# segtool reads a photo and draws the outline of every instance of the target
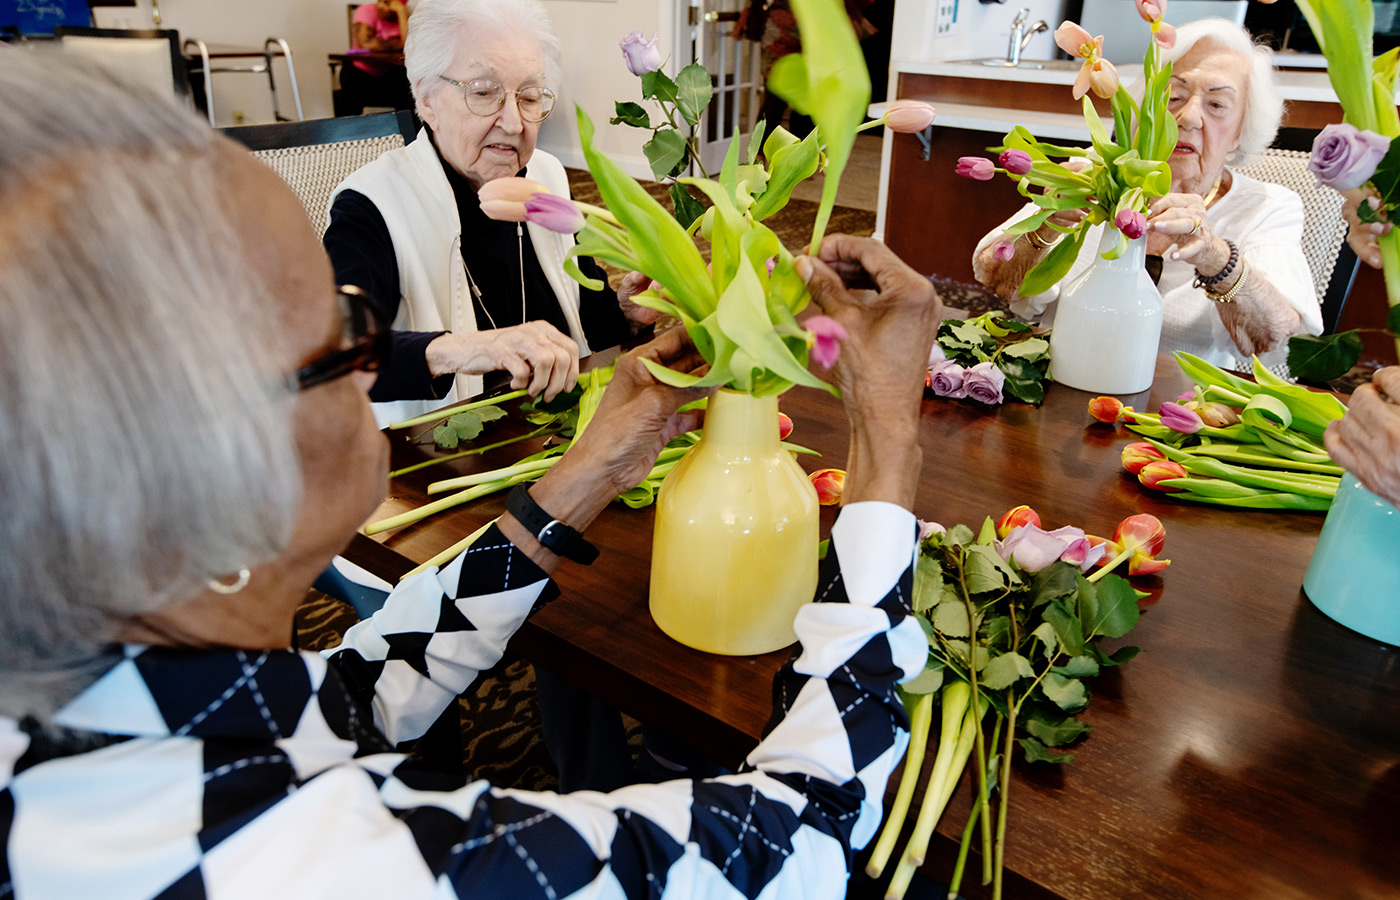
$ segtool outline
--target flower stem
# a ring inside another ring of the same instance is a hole
[[[498,395],[493,397],[428,413],[420,416],[393,423],[386,427],[390,430],[399,430],[433,422],[448,418],[461,412],[483,407],[498,405],[507,401],[528,395],[528,390],[517,390]]]
[[[390,472],[388,477],[393,478],[438,464],[473,455],[477,455],[518,442],[527,440],[548,433],[557,433],[560,429],[556,426],[546,425],[529,433],[487,445],[462,451],[445,456],[427,460]]]
[[[475,486],[451,495],[413,510],[369,524],[363,529],[363,533],[369,536],[414,523],[441,511],[455,507],[514,485],[538,477],[537,473],[527,473]]]
[[[1122,551],[1109,562],[1103,566],[1097,571],[1087,576],[1086,581],[1094,583],[1101,579],[1119,565],[1126,559],[1130,557],[1136,548],[1131,548],[1125,547]]]
[[[1008,711],[1003,758],[1002,775],[998,782],[999,805],[998,819],[996,827],[996,840],[993,891],[993,900],[1000,900],[1002,893],[1004,866],[1006,826],[1009,804],[1009,790],[1016,721],[1018,709],[1013,691],[1008,690]]]
[[[870,877],[877,878],[881,875],[892,854],[907,817],[912,798],[923,766],[932,719],[934,692],[915,697],[910,714],[910,741],[899,786],[887,820],[868,861],[866,871]]]
[[[576,200],[573,203],[584,213],[596,216],[615,225],[621,226],[621,222],[607,209],[603,207]]]
[[[986,793],[987,759],[979,717],[974,743],[979,779],[979,802],[982,807],[982,826],[983,884],[991,880],[991,834],[989,822],[990,816]],[[977,631],[974,608],[966,583],[966,575],[961,555],[956,558],[959,586],[968,616],[969,628],[969,649],[968,670],[972,708],[981,709],[976,667]]]

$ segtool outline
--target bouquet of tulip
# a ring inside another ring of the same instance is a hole
[[[1159,414],[1138,413],[1112,397],[1095,397],[1089,403],[1090,416],[1103,423],[1120,423],[1149,439],[1127,445],[1122,451],[1122,466],[1145,486],[1178,499],[1229,507],[1322,511],[1328,509],[1339,485],[1342,469],[1330,461],[1321,440],[1328,423],[1341,417],[1346,409],[1335,396],[1288,383],[1254,361],[1254,383],[1226,372],[1192,355],[1177,353],[1178,363],[1195,385],[1175,402],[1162,403]]]
[[[967,856],[979,824],[983,883],[993,883],[993,898],[1001,895],[1012,754],[1018,744],[1027,763],[1069,763],[1074,756],[1062,749],[1084,738],[1091,728],[1078,718],[1091,698],[1085,680],[1136,655],[1138,648],[1126,646],[1109,653],[1099,645],[1102,639],[1123,637],[1138,623],[1140,594],[1123,578],[1107,573],[1127,561],[1129,574],[1148,574],[1164,570],[1170,561],[1157,559],[1166,536],[1161,523],[1151,516],[1135,515],[1121,522],[1111,540],[1093,537],[1071,526],[1045,531],[1035,511],[1020,505],[993,522],[987,518],[978,534],[963,524],[948,530],[922,522],[920,551],[914,575],[913,606],[929,639],[930,655],[923,673],[900,687],[912,721],[909,751],[889,818],[872,851],[867,873],[877,878],[889,862],[908,814],[922,767],[929,762],[931,771],[911,836],[899,858],[886,898],[902,898],[917,867],[924,862],[931,836],[970,759],[975,759],[974,799],[948,896],[957,897]],[[926,758],[935,704],[941,708],[937,750],[931,761]]]
[[[1058,47],[1084,61],[1071,92],[1081,102],[1093,145],[1087,149],[1040,142],[1021,125],[1007,133],[1001,145],[988,150],[999,153],[997,166],[985,157],[962,157],[957,164],[957,174],[977,180],[991,180],[998,171],[1014,179],[1018,191],[1040,209],[1006,229],[1012,237],[1037,230],[1057,211],[1085,208],[1089,215],[1070,229],[1049,224],[1066,235],[1025,276],[1020,292],[1026,296],[1042,293],[1063,279],[1079,255],[1090,226],[1106,223],[1119,231],[1118,243],[1103,254],[1106,259],[1117,259],[1127,247],[1127,240],[1145,235],[1145,213],[1152,199],[1170,192],[1171,174],[1167,161],[1177,142],[1177,125],[1168,108],[1171,64],[1161,62],[1159,46],[1173,46],[1176,30],[1163,21],[1164,0],[1135,0],[1138,12],[1151,26],[1153,36],[1144,59],[1144,94],[1139,104],[1121,84],[1114,65],[1102,57],[1103,36],[1092,37],[1078,24],[1066,20],[1053,34]],[[1111,100],[1114,131],[1112,137],[1087,94]],[[1002,259],[1010,258],[1013,249],[1007,240],[992,249]]]
[[[1344,111],[1344,123],[1325,127],[1314,142],[1309,167],[1319,182],[1342,191],[1365,189],[1371,198],[1357,209],[1362,221],[1388,221],[1400,202],[1400,120],[1393,100],[1400,66],[1400,47],[1372,59],[1374,15],[1371,0],[1298,0],[1298,5],[1328,61],[1328,75]],[[1293,376],[1320,382],[1344,375],[1360,358],[1362,345],[1356,330],[1333,335],[1296,337],[1289,340],[1288,366]],[[1378,237],[1389,306],[1388,326],[1400,351],[1400,231],[1392,230]]]
[[[1033,333],[1028,325],[1002,318],[995,313],[987,313],[970,320],[948,320],[940,324],[925,379],[926,387],[938,396],[951,399],[970,399],[985,405],[1000,405],[1007,394],[1018,400],[1037,405],[1043,401],[1049,365],[1049,342]]]
[[[585,156],[606,208],[574,203],[524,179],[502,179],[486,184],[481,197],[511,201],[492,205],[491,216],[533,221],[553,229],[579,234],[566,267],[577,281],[595,289],[603,286],[580,273],[572,258],[585,254],[620,268],[644,272],[654,283],[632,301],[680,319],[710,368],[702,379],[647,363],[655,377],[671,385],[721,386],[759,396],[779,394],[796,384],[833,390],[806,369],[809,357],[822,366],[831,366],[844,333],[837,322],[818,315],[799,325],[796,318],[810,299],[790,252],[762,221],[787,206],[794,185],[816,173],[823,154],[829,162],[810,245],[819,246],[857,130],[884,124],[911,131],[927,126],[934,112],[925,104],[900,103],[881,119],[862,126],[869,97],[869,81],[860,49],[843,6],[836,0],[792,0],[803,37],[804,52],[785,56],[774,67],[767,86],[817,123],[813,132],[801,141],[782,129],[757,130],[745,147],[732,140],[718,178],[679,177],[678,184],[701,194],[712,205],[688,224],[683,200],[672,215],[594,145],[592,120],[580,109],[577,122]],[[696,232],[709,243],[709,266],[692,236]],[[653,78],[651,92],[665,105],[665,83]]]

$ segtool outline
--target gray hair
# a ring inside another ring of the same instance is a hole
[[[1248,59],[1251,65],[1245,101],[1245,111],[1238,148],[1226,158],[1227,164],[1234,166],[1247,164],[1270,146],[1274,140],[1282,120],[1284,102],[1275,83],[1273,69],[1273,51],[1267,46],[1255,42],[1248,32],[1225,18],[1206,18],[1178,27],[1175,46],[1161,55],[1174,63],[1186,55],[1201,40],[1210,40]]]
[[[276,310],[276,284],[258,272],[255,235],[242,234],[227,210],[236,204],[225,184],[226,144],[188,111],[60,54],[0,53],[0,297],[0,541],[0,715],[50,714],[94,677],[110,656],[121,620],[197,594],[208,580],[273,558],[289,543],[300,499],[300,465],[293,437],[291,388],[285,371],[290,354]]]
[[[476,41],[493,37],[504,31],[523,34],[538,40],[544,57],[546,85],[557,92],[561,75],[561,45],[543,5],[537,0],[417,0],[412,9],[408,38],[404,47],[406,71],[421,118],[423,111],[423,100],[447,84],[437,76],[449,73],[460,42],[467,41],[472,51],[477,49]]]

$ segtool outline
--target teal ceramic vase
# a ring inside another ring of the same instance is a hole
[[[1326,615],[1353,630],[1387,644],[1400,645],[1400,510],[1365,489],[1355,477],[1346,472],[1327,516],[1303,584],[1306,595]]]

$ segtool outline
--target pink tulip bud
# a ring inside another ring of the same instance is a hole
[[[992,246],[993,259],[1004,262],[1010,260],[1015,256],[1014,242],[1007,240],[996,241]]]
[[[1086,58],[1095,52],[1098,45],[1085,29],[1076,23],[1066,20],[1054,32],[1054,40],[1057,46],[1071,56],[1079,58]]]
[[[780,441],[785,440],[792,433],[794,426],[792,419],[784,413],[778,412],[779,437]]]
[[[1033,525],[1039,527],[1041,523],[1041,519],[1033,509],[1025,505],[1021,505],[1013,508],[1004,513],[996,522],[996,529],[998,536],[1004,539],[1015,527],[1022,525]]]
[[[838,359],[840,352],[840,342],[848,337],[846,330],[839,322],[827,316],[817,315],[806,320],[804,324],[807,330],[812,336],[811,358],[822,370],[830,369]]]
[[[846,474],[845,470],[834,468],[825,468],[812,473],[809,477],[817,493],[819,504],[825,506],[835,505],[839,503],[846,479]]]
[[[991,180],[995,175],[996,168],[991,160],[981,157],[960,157],[954,171],[960,176],[982,181]]]
[[[936,112],[933,106],[923,101],[911,100],[897,100],[888,105],[884,118],[885,125],[895,132],[904,133],[918,133],[929,127],[936,118]]]
[[[1165,12],[1166,0],[1135,0],[1135,8],[1142,19],[1150,24],[1156,22],[1162,18]]]
[[[1178,463],[1164,459],[1147,463],[1137,473],[1139,482],[1150,489],[1166,492],[1175,492],[1182,489],[1161,484],[1163,480],[1189,477],[1189,473]]]
[[[1008,172],[1014,175],[1024,175],[1030,172],[1033,166],[1033,158],[1023,150],[1011,149],[1001,153],[999,157],[999,164]]]
[[[1160,420],[1162,425],[1175,431],[1185,434],[1193,434],[1200,430],[1203,424],[1201,417],[1194,411],[1176,403],[1164,402],[1160,410]]]
[[[1101,396],[1090,399],[1088,406],[1089,413],[1096,421],[1112,424],[1117,423],[1122,416],[1124,406],[1118,399],[1108,396]]]
[[[1147,224],[1145,216],[1136,210],[1124,209],[1119,212],[1113,221],[1115,226],[1126,238],[1135,239],[1142,237],[1146,232]]]
[[[1119,87],[1119,76],[1113,63],[1103,59],[1095,60],[1089,67],[1090,71],[1089,80],[1090,88],[1096,96],[1105,99],[1111,99]]]
[[[490,218],[502,221],[526,222],[525,201],[533,195],[539,193],[549,194],[548,189],[538,182],[522,177],[509,177],[495,179],[487,182],[477,191],[482,211]]]
[[[1165,454],[1152,444],[1144,442],[1134,442],[1125,446],[1121,452],[1121,461],[1124,469],[1130,473],[1136,475],[1147,465],[1153,462],[1166,459]]]
[[[587,220],[579,207],[569,199],[548,193],[537,193],[526,200],[525,207],[528,221],[554,232],[564,234],[573,234],[583,229]]]
[[[1175,27],[1165,22],[1158,22],[1153,33],[1153,38],[1162,49],[1171,49],[1175,46],[1177,35]]]

